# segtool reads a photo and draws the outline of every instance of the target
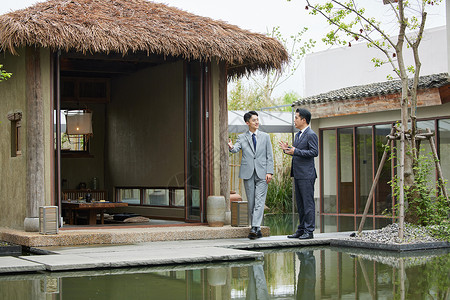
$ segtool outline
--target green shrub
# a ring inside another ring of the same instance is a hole
[[[404,197],[408,200],[408,204],[405,208],[405,213],[408,217],[408,221],[414,224],[427,227],[434,237],[450,241],[450,224],[449,220],[450,208],[450,203],[440,190],[447,188],[445,186],[446,182],[437,181],[434,185],[430,185],[430,176],[435,172],[434,161],[431,154],[424,154],[422,149],[419,156],[417,164],[414,168],[414,185],[409,187],[405,186],[404,191]],[[398,199],[399,191],[398,177],[396,175],[391,182],[394,192],[395,199]],[[398,212],[397,205],[394,211]]]

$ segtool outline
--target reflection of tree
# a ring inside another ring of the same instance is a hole
[[[289,253],[289,255],[286,253],[270,253],[265,255],[265,270],[267,277],[267,282],[268,290],[271,291],[277,290],[277,287],[282,286],[294,286],[295,282],[295,278],[293,276],[295,273],[295,259],[293,259],[293,253]]]
[[[409,287],[406,293],[406,299],[449,299],[450,295],[450,276],[449,272],[450,268],[450,252],[448,254],[433,258],[432,260],[423,265],[419,265],[408,268],[405,271],[407,280],[409,281]]]

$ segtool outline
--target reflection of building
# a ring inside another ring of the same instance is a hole
[[[36,4],[28,8],[0,16],[0,62],[14,77],[0,84],[1,105],[0,114],[4,133],[0,139],[1,168],[0,226],[24,228],[24,218],[36,225],[38,207],[46,205],[64,206],[60,196],[68,190],[94,188],[101,190],[106,200],[128,202],[127,212],[155,218],[167,218],[190,222],[206,222],[206,200],[209,195],[228,195],[227,128],[227,79],[231,76],[240,76],[254,71],[280,67],[288,59],[286,51],[279,42],[260,34],[254,34],[223,22],[197,16],[168,6],[147,1],[72,1],[54,0]],[[77,140],[78,147],[69,147],[61,135],[64,125],[60,113],[92,114],[92,135],[71,136],[72,141]]]
[[[306,58],[306,72],[308,95],[317,94],[298,101],[293,105],[310,109],[313,117],[312,126],[319,136],[320,153],[316,163],[319,173],[319,177],[316,183],[317,213],[321,216],[317,219],[322,232],[355,230],[359,224],[372,183],[384,150],[382,145],[386,143],[392,125],[400,119],[399,103],[401,88],[399,80],[380,82],[388,73],[370,68],[371,58],[377,56],[362,43],[351,48],[342,48],[316,53]],[[417,118],[419,130],[429,128],[436,133],[435,139],[439,154],[445,154],[450,148],[450,99],[447,58],[449,50],[443,42],[449,31],[444,26],[425,31],[420,51],[424,66],[419,85]],[[395,202],[389,183],[395,173],[395,161],[387,161],[384,166],[379,183],[374,195],[365,228],[379,228],[393,221],[382,214],[386,210],[390,213]],[[450,179],[450,159],[445,155],[440,155],[445,177]],[[423,142],[424,148],[429,149],[428,142]]]

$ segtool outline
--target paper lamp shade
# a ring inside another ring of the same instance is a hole
[[[71,134],[86,135],[91,134],[93,133],[92,128],[92,113],[88,112],[84,113],[70,115],[66,115],[67,134]]]

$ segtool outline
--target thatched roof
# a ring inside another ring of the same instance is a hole
[[[30,45],[47,48],[86,53],[105,53],[116,52],[124,55],[139,51],[183,58],[189,60],[195,59],[207,61],[215,57],[228,63],[230,75],[240,75],[258,70],[265,71],[272,68],[280,69],[289,58],[285,49],[277,40],[241,29],[236,26],[196,15],[165,5],[142,0],[50,0],[24,9],[11,12],[0,16],[0,50],[15,53],[15,48]]]

